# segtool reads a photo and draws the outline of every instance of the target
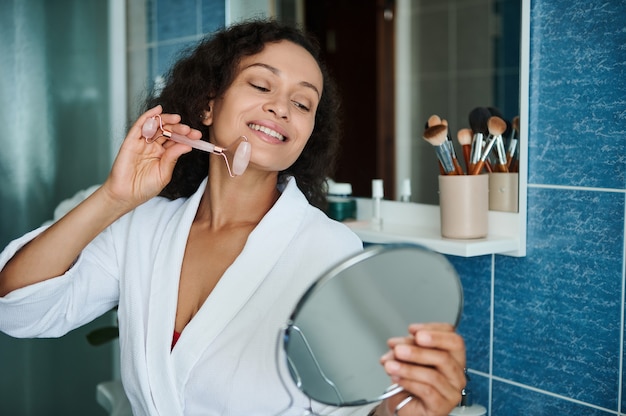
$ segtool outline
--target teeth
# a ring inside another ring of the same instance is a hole
[[[251,124],[247,125],[252,129],[259,131],[276,138],[281,141],[285,140],[284,136],[277,132],[273,130],[266,127],[251,123]]]

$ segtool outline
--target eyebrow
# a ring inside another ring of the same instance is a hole
[[[268,70],[277,75],[280,75],[281,71],[277,68],[267,64],[261,63],[253,63],[242,69],[246,69],[257,66],[264,68]],[[306,81],[302,81],[298,84],[300,85],[309,88],[315,91],[318,97],[318,99],[321,95],[317,87],[314,85]]]

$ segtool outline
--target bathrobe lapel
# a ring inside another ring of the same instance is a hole
[[[174,350],[169,352],[174,327],[180,272],[188,233],[206,185],[206,180],[171,221],[160,245],[155,266],[158,276],[154,276],[150,296],[150,303],[147,327],[147,348],[148,375],[155,405],[160,414],[170,416],[181,415],[184,407],[183,398],[184,387],[196,363],[219,334],[245,305],[274,266],[295,235],[304,218],[308,202],[296,187],[295,180],[291,179],[274,206],[251,233],[241,253],[232,265],[228,268],[207,300],[186,327]]]
[[[175,371],[170,356],[170,348],[174,330],[180,275],[185,248],[191,225],[195,217],[206,183],[206,178],[196,193],[191,196],[172,217],[164,233],[155,257],[154,274],[151,278],[148,320],[146,324],[146,350],[147,372],[154,405],[159,415],[166,416],[183,416],[183,402],[182,391],[178,390],[176,383]]]

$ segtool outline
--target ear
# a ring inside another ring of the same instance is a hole
[[[210,100],[206,109],[202,111],[201,116],[201,121],[205,126],[209,126],[212,125],[213,121],[213,114],[212,107],[213,109],[214,100]]]

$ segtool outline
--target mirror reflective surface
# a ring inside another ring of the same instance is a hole
[[[433,113],[448,120],[452,139],[458,155],[463,155],[456,138],[458,130],[469,127],[469,113],[476,107],[496,107],[507,122],[511,123],[514,117],[520,115],[520,57],[522,10],[522,0],[435,1],[431,0],[399,0],[397,4],[396,103],[396,180],[398,184],[405,178],[411,178],[413,202],[438,205],[437,178],[439,171],[432,145],[421,139],[425,122]]]
[[[387,339],[407,335],[409,323],[432,322],[444,322],[457,325],[462,311],[463,299],[462,287],[457,272],[444,256],[418,246],[401,244],[395,245],[372,246],[339,264],[318,279],[302,297],[288,321],[282,339],[285,355],[292,380],[300,390],[315,401],[336,406],[353,406],[379,401],[402,390],[392,384],[380,363],[380,357],[388,350]]]

